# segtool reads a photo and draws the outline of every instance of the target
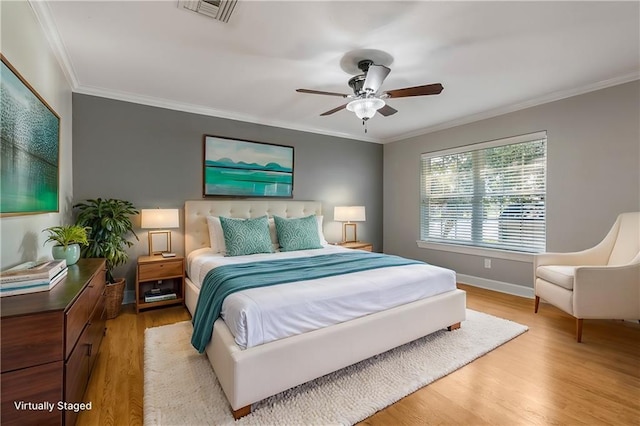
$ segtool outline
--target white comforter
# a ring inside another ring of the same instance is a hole
[[[332,325],[452,290],[456,288],[455,271],[430,265],[421,264],[383,268],[318,279],[244,290],[228,296],[223,303],[221,315],[240,347],[247,348]],[[199,249],[189,254],[187,261],[187,273],[193,283],[200,287],[208,271],[218,266],[232,264],[327,254],[348,250],[342,247],[328,245],[322,249],[231,257],[225,257],[208,249]]]

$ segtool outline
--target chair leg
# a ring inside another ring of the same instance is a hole
[[[577,318],[576,319],[576,339],[578,343],[581,343],[582,339],[582,333],[583,323],[583,319]]]
[[[539,296],[535,296],[535,304],[534,313],[537,313],[538,311],[540,298]]]

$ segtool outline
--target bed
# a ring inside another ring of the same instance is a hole
[[[455,288],[455,273],[447,284],[434,295],[423,295],[420,300],[399,302],[397,306],[302,333],[245,344],[236,342],[237,329],[230,320],[231,328],[221,318],[215,321],[211,339],[204,350],[231,406],[234,417],[238,418],[250,413],[252,404],[268,397],[444,328],[456,329],[465,318],[466,306],[465,292]],[[186,281],[185,299],[188,310],[194,315],[200,291],[200,282],[204,273],[201,268],[208,262],[215,264],[221,260],[213,256],[197,265],[194,260],[201,259],[200,253],[206,253],[210,243],[207,216],[220,216],[240,218],[256,218],[264,215],[294,218],[322,214],[320,201],[298,201],[198,200],[185,202],[185,250],[188,260],[188,270],[191,274]],[[373,276],[366,276],[360,281],[369,282]],[[327,246],[324,251],[339,250]]]

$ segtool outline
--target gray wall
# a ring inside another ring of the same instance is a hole
[[[421,153],[439,150],[544,130],[548,131],[547,224],[547,251],[573,251],[591,247],[602,239],[620,212],[640,210],[640,83],[636,81],[449,129],[385,145],[384,150],[384,241],[385,251],[451,268],[462,274],[529,287],[533,286],[531,263],[494,259],[491,269],[483,269],[483,259],[491,256],[475,256],[418,248],[415,241],[419,239],[419,162]]]
[[[325,219],[325,235],[330,242],[341,240],[341,225],[333,221],[333,206],[338,205],[366,205],[367,221],[358,225],[358,235],[361,240],[373,242],[375,250],[382,250],[382,145],[212,117],[79,94],[73,94],[73,144],[74,202],[97,197],[111,197],[129,200],[139,208],[182,208],[186,200],[202,198],[202,176],[203,134],[207,134],[293,146],[295,150],[294,200],[322,200]],[[130,250],[132,261],[122,272],[129,279],[128,288],[132,288],[135,259],[138,255],[147,254],[147,232],[139,231],[140,242]],[[183,233],[180,229],[173,231],[173,250],[183,254]]]
[[[0,38],[1,42],[0,51],[37,92],[41,95],[60,117],[59,174],[59,196],[60,208],[59,213],[52,213],[4,217],[0,218],[0,268],[4,268],[28,261],[51,259],[51,243],[44,245],[47,235],[41,231],[48,227],[69,223],[71,219],[72,177],[72,101],[71,88],[29,3],[21,2],[2,2],[1,6]]]

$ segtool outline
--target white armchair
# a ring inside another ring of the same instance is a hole
[[[580,252],[568,253],[545,253],[536,255],[534,259],[535,310],[537,314],[540,299],[544,300],[576,318],[576,340],[581,343],[583,319],[640,319],[640,212],[620,214],[604,240],[594,247]]]

